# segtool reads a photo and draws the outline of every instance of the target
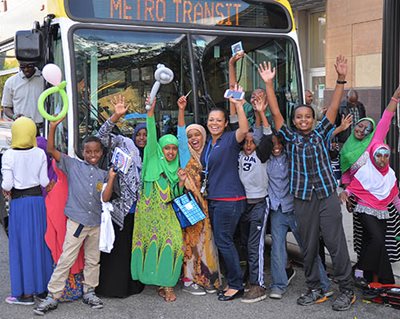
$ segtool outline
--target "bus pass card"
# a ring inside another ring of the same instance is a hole
[[[240,41],[236,43],[231,46],[232,52],[232,56],[234,56],[238,53],[242,51],[244,51],[243,48],[242,42]]]
[[[121,149],[118,147],[116,147],[113,153],[113,155],[111,161],[112,165],[120,171],[125,174],[127,173],[132,162],[132,158]]]

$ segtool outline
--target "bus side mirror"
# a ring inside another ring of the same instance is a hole
[[[19,61],[36,63],[44,61],[44,41],[42,33],[38,30],[32,29],[34,30],[25,30],[17,31],[15,37],[15,52],[17,60]]]

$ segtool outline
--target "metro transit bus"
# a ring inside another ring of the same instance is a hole
[[[161,134],[175,131],[178,110],[176,103],[179,96],[192,91],[188,98],[188,106],[186,110],[186,123],[205,123],[208,110],[214,106],[229,107],[223,96],[228,86],[228,62],[232,54],[231,46],[240,41],[247,56],[238,62],[236,68],[238,81],[245,91],[247,100],[254,89],[265,86],[257,72],[257,65],[263,61],[271,61],[277,68],[275,88],[281,109],[288,117],[292,105],[303,102],[302,72],[299,49],[294,19],[289,2],[285,0],[204,0],[38,0],[6,0],[7,8],[0,8],[0,17],[3,26],[0,30],[0,93],[4,79],[19,70],[14,51],[23,50],[14,46],[13,38],[16,31],[29,29],[33,25],[33,31],[42,34],[42,54],[37,63],[40,69],[47,63],[55,63],[60,67],[67,82],[67,92],[70,106],[66,120],[58,128],[56,144],[60,150],[72,156],[80,156],[81,143],[86,136],[94,134],[113,111],[110,102],[115,95],[123,94],[129,104],[128,116],[119,126],[120,133],[128,136],[132,134],[134,125],[145,118],[145,99],[154,82],[154,72],[159,63],[164,64],[174,72],[174,80],[170,84],[162,85],[157,96],[156,120]],[[47,110],[51,115],[60,111],[62,101],[57,95],[47,99]]]

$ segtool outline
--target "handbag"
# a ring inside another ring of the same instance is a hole
[[[197,223],[202,220],[204,220],[206,216],[194,198],[192,193],[188,192],[172,200],[172,206],[174,210],[182,228],[187,228],[185,227],[191,226]]]

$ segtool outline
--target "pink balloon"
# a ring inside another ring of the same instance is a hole
[[[56,86],[61,83],[62,75],[60,68],[55,64],[51,64],[51,63],[45,65],[42,71],[42,74],[45,80],[55,86]]]

